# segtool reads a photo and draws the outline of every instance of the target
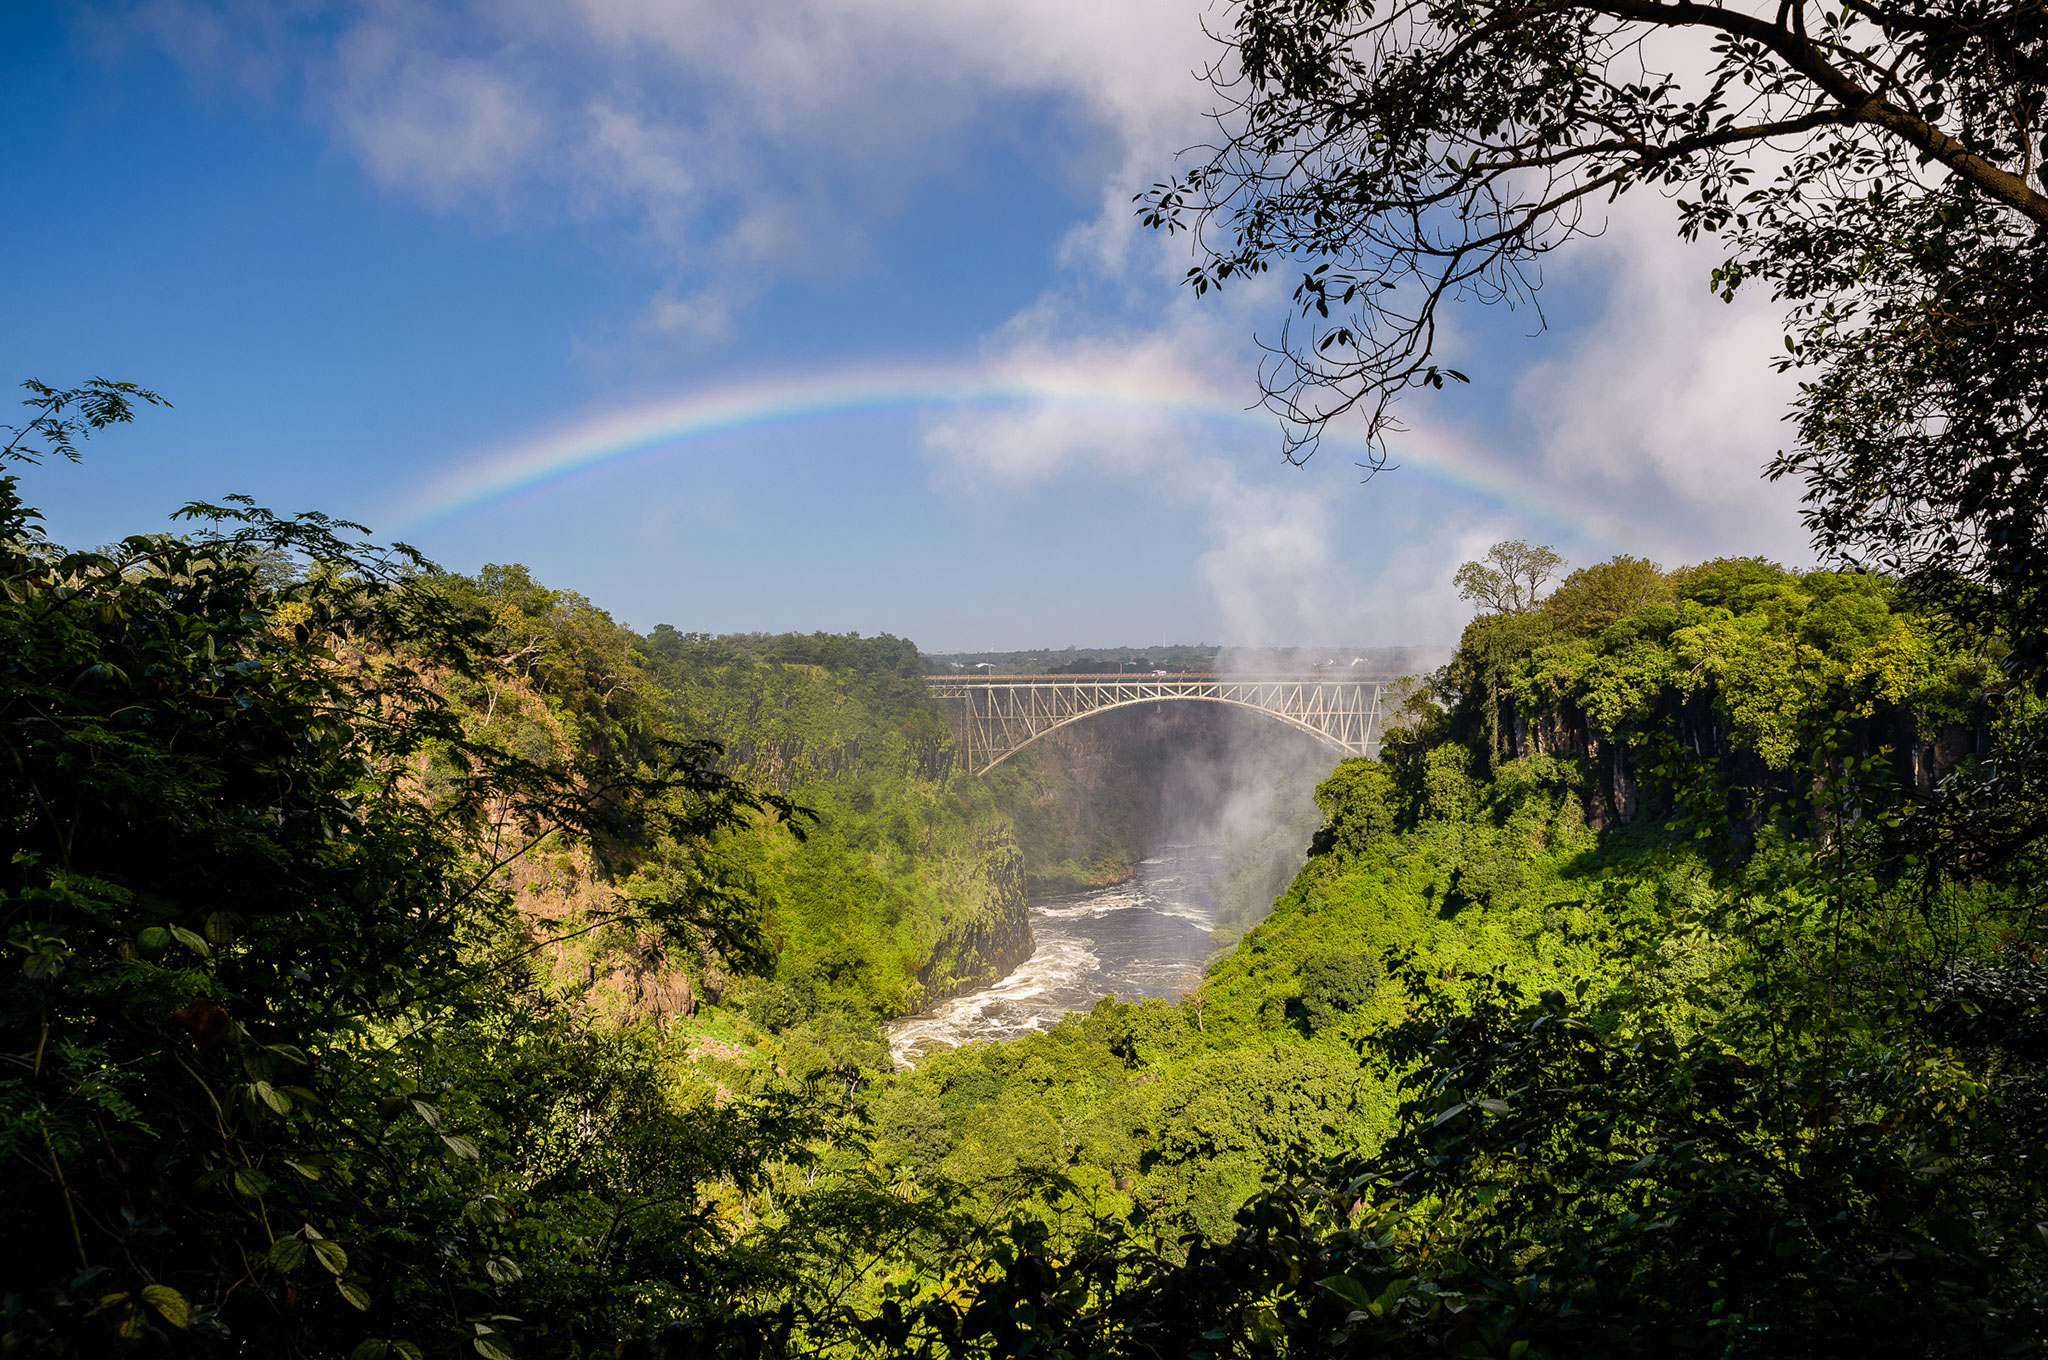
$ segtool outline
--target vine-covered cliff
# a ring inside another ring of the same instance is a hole
[[[801,841],[768,829],[726,836],[720,847],[725,869],[744,879],[762,904],[774,972],[748,987],[748,1010],[772,1028],[824,1013],[881,1018],[996,980],[1030,955],[1031,945],[1022,858],[1008,818],[979,781],[954,768],[951,731],[925,686],[915,646],[891,637],[756,635],[715,638],[659,627],[643,641],[647,664],[683,730],[719,741],[733,774],[792,798],[815,815]]]

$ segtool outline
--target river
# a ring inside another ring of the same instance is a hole
[[[892,1053],[899,1065],[909,1065],[935,1049],[978,1040],[1003,1040],[1046,1029],[1071,1011],[1088,1009],[1106,994],[1129,1000],[1180,995],[1194,986],[1212,946],[1216,878],[1222,867],[1222,851],[1207,844],[1168,845],[1141,864],[1134,879],[1113,887],[1046,897],[1029,905],[1036,952],[1023,964],[990,987],[945,1000],[928,1011],[900,1018],[885,1027]]]

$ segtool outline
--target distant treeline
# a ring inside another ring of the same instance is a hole
[[[716,635],[678,630],[671,625],[659,624],[646,636],[645,645],[652,655],[674,659],[688,655],[703,663],[716,664],[744,659],[794,665],[815,665],[830,669],[914,677],[927,672],[915,643],[886,633],[866,639],[859,634],[740,633]]]
[[[1442,665],[1452,655],[1449,647],[1424,645],[1380,646],[1338,645],[1290,647],[1233,647],[1203,643],[1144,647],[1078,648],[924,654],[922,661],[927,671],[939,675],[974,670],[1011,674],[1092,674],[1105,672],[1166,670],[1170,672],[1288,674],[1351,670],[1382,674],[1418,674]]]

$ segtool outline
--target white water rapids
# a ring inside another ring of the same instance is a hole
[[[1046,1029],[1071,1011],[1088,1009],[1106,994],[1127,1000],[1178,996],[1198,983],[1201,965],[1212,949],[1215,877],[1221,868],[1221,851],[1208,845],[1172,844],[1141,864],[1135,879],[1114,887],[1048,897],[1029,906],[1036,952],[1023,964],[992,986],[943,1001],[928,1011],[900,1018],[885,1027],[892,1053],[899,1065],[910,1065],[932,1050],[977,1040],[1003,1040]]]

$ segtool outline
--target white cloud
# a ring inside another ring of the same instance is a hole
[[[1440,484],[1411,471],[1364,489],[1339,449],[1305,469],[1282,464],[1278,429],[1257,418],[1222,419],[1257,396],[1248,335],[1253,321],[1284,300],[1284,291],[1267,279],[1216,301],[1169,294],[1163,320],[1145,329],[1110,324],[1056,292],[1012,322],[985,356],[989,375],[1001,385],[1046,391],[1045,399],[951,414],[926,427],[937,477],[962,494],[1001,504],[1036,490],[1086,497],[1108,484],[1132,485],[1201,525],[1193,563],[1218,635],[1239,645],[1453,641],[1465,615],[1448,586],[1456,563],[1493,540],[1522,530],[1496,507],[1446,507]],[[1128,393],[1131,401],[1100,400],[1102,394]]]
[[[1360,488],[1341,442],[1330,443],[1307,472],[1277,468],[1278,437],[1220,433],[1165,406],[1125,410],[1059,400],[950,417],[932,424],[927,438],[949,483],[986,494],[1056,484],[1083,494],[1090,480],[1141,481],[1165,504],[1198,510],[1205,532],[1198,566],[1227,637],[1240,642],[1453,640],[1470,611],[1449,585],[1454,567],[1504,537],[1557,541],[1578,564],[1626,550],[1677,564],[1715,555],[1762,553],[1806,561],[1795,487],[1764,483],[1759,469],[1783,438],[1780,419],[1792,390],[1768,365],[1779,331],[1767,299],[1725,305],[1705,289],[1713,252],[1678,241],[1658,200],[1618,211],[1606,237],[1579,244],[1574,262],[1550,281],[1589,314],[1570,329],[1504,344],[1469,324],[1450,340],[1455,349],[1486,348],[1490,369],[1508,374],[1504,423],[1452,423],[1442,402],[1419,396],[1402,409],[1410,430],[1395,442],[1404,467]],[[990,347],[992,369],[1075,379],[1129,391],[1201,394],[1233,404],[1256,396],[1253,328],[1277,324],[1287,300],[1271,278],[1198,302],[1162,282],[1178,268],[1162,241],[1140,260],[1152,266],[1158,319],[1143,327],[1089,305],[1096,292],[1083,278],[1065,282],[1018,316]],[[1443,479],[1490,493],[1446,495]]]
[[[1262,645],[1353,640],[1356,621],[1337,617],[1335,581],[1334,509],[1328,497],[1304,493],[1310,488],[1273,485],[1247,486],[1228,465],[1215,467],[1206,485],[1211,542],[1199,561],[1201,572],[1233,641]]]
[[[681,224],[677,219],[700,184],[691,166],[689,140],[668,128],[650,125],[640,114],[620,107],[603,98],[589,104],[588,146],[594,157],[593,172],[598,180],[613,187],[613,191],[639,199],[663,235],[676,234]]]
[[[1797,518],[1798,486],[1764,482],[1761,468],[1787,440],[1782,420],[1797,386],[1769,366],[1782,334],[1777,310],[1762,295],[1743,295],[1731,306],[1707,290],[1708,277],[1719,256],[1711,244],[1689,244],[1676,237],[1668,204],[1646,194],[1618,206],[1606,237],[1577,246],[1578,259],[1553,281],[1553,288],[1588,290],[1601,300],[1598,316],[1569,335],[1549,336],[1545,356],[1525,370],[1516,387],[1514,408],[1533,431],[1542,474],[1632,525],[1632,546],[1672,562],[1714,555],[1761,553],[1805,561],[1807,540]]]
[[[1208,93],[1189,73],[1212,52],[1196,4],[1178,0],[796,0],[750,6],[704,0],[454,0],[441,4],[356,0],[322,6],[248,6],[247,0],[143,0],[141,30],[209,80],[276,86],[280,70],[295,70],[314,114],[380,185],[435,207],[511,224],[566,215],[634,219],[670,278],[640,331],[718,333],[718,308],[744,305],[765,275],[828,271],[860,256],[859,228],[880,204],[902,204],[908,189],[1000,119],[1029,107],[1034,123],[1009,135],[1038,144],[1062,118],[1087,131],[1036,149],[1110,168],[1089,250],[1113,263],[1128,232],[1130,185],[1197,132]],[[662,324],[677,299],[687,299],[687,324]]]
[[[397,26],[362,26],[348,34],[337,47],[332,112],[339,130],[380,181],[409,190],[438,205],[449,206],[478,191],[501,191],[535,158],[548,134],[544,119],[513,75],[486,58],[446,57],[423,51],[412,42],[414,35]]]

